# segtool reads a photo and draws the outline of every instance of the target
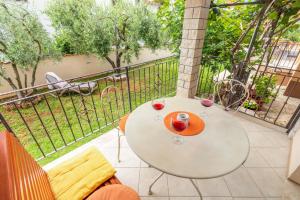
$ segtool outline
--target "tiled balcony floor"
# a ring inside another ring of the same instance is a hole
[[[198,180],[197,183],[204,197],[204,200],[277,200],[281,199],[294,200],[300,200],[300,186],[286,180],[286,175],[290,142],[286,134],[276,130],[260,125],[256,122],[250,121],[240,117],[239,120],[244,127],[248,134],[251,145],[251,149],[248,159],[243,166],[231,174],[224,177],[206,180]],[[123,184],[130,186],[138,192],[143,200],[198,200],[200,199],[192,185],[188,180],[168,175],[164,175],[153,187],[154,194],[150,197],[147,192],[149,185],[160,172],[149,167],[134,154],[128,145],[125,137],[122,137],[121,160],[119,164],[116,159],[117,147],[117,131],[113,130],[60,158],[44,167],[48,169],[76,154],[93,145],[97,147],[104,153],[107,158],[117,169],[117,177],[121,180]]]

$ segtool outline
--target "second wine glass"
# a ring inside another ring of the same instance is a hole
[[[162,118],[162,117],[159,112],[160,111],[163,109],[164,109],[165,105],[165,100],[163,99],[154,99],[156,100],[152,100],[152,105],[153,109],[157,110],[158,112],[156,113],[158,113],[155,118],[155,120],[161,120]]]

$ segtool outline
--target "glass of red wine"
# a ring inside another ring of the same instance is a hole
[[[171,127],[177,132],[181,132],[185,130],[187,127],[188,129],[188,121],[183,121],[179,120],[175,117],[172,117],[171,120]],[[174,137],[174,143],[177,144],[182,144],[183,142],[183,136],[182,138],[179,134]]]
[[[157,112],[158,110],[157,114],[158,113],[156,117],[154,118],[157,120],[161,120],[162,118],[161,114],[160,116],[159,110],[160,112],[163,108],[164,110],[165,104],[165,100],[163,99],[154,99],[156,100],[152,100],[152,104],[153,110],[154,108]]]

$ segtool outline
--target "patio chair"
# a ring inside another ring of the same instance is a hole
[[[100,152],[95,148],[91,148],[60,164],[51,169],[46,172],[39,165],[26,151],[14,136],[8,132],[4,132],[0,134],[0,165],[1,169],[0,174],[1,185],[0,190],[0,195],[1,199],[10,200],[45,200],[64,199],[111,200],[140,200],[136,192],[130,188],[121,184],[121,182],[114,176],[115,170]]]
[[[243,104],[249,97],[249,91],[247,86],[241,82],[237,80],[233,79],[225,79],[215,83],[214,90],[214,100],[220,101],[226,111],[227,111],[231,108],[236,108],[236,112],[240,109],[240,105],[244,105]]]
[[[97,84],[97,83],[92,81],[86,82],[80,82],[70,83],[61,79],[58,75],[53,72],[47,72],[45,75],[46,81],[50,90],[56,89],[60,89],[59,92],[59,96],[63,95],[65,92],[72,91],[85,96],[92,94],[96,88]]]
[[[120,161],[120,149],[121,143],[120,145],[121,140],[121,136],[125,136],[125,127],[129,114],[122,116],[120,109],[125,106],[121,103],[122,101],[120,91],[117,86],[108,86],[102,90],[101,97],[101,103],[104,115],[111,123],[113,127],[117,129],[118,133],[118,147],[117,158],[119,163]]]

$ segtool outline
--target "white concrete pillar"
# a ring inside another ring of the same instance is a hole
[[[180,63],[178,76],[177,89],[177,96],[192,98],[194,97],[196,93],[199,76],[199,71],[201,59],[206,26],[207,26],[207,20],[209,12],[210,0],[185,0],[185,8],[182,39],[181,46]]]

